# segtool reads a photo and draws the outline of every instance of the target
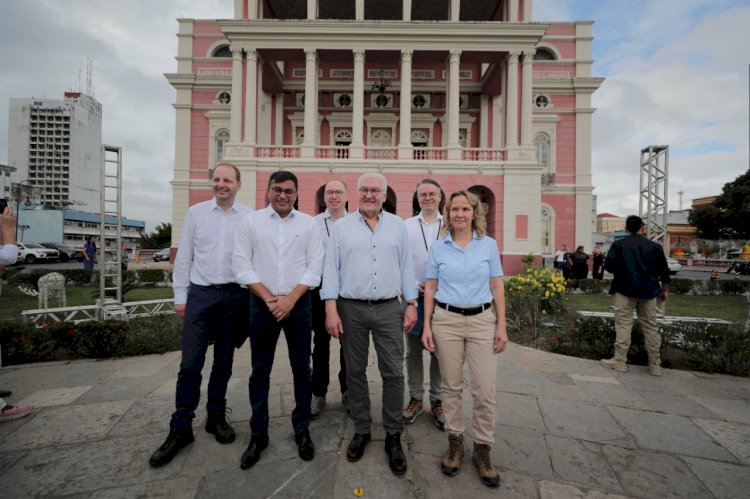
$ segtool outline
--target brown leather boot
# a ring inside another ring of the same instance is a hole
[[[454,476],[458,473],[464,454],[463,438],[462,434],[448,434],[448,441],[449,445],[448,449],[441,459],[441,466],[443,473],[450,476]]]
[[[482,483],[489,487],[498,487],[500,483],[500,478],[491,461],[490,454],[491,447],[489,445],[474,443],[474,450],[473,461],[478,470]]]

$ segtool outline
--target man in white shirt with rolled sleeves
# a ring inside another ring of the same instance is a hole
[[[241,459],[241,468],[246,469],[254,466],[269,443],[268,427],[269,423],[268,402],[270,378],[276,346],[282,327],[285,335],[294,382],[295,406],[291,418],[300,459],[308,461],[313,459],[315,451],[308,429],[311,419],[311,310],[310,289],[319,286],[323,268],[323,246],[319,229],[313,218],[292,208],[297,198],[298,180],[292,172],[275,171],[269,178],[267,193],[270,205],[264,209],[252,213],[242,220],[236,234],[234,246],[233,267],[239,282],[251,290],[250,342],[252,371],[249,382],[249,396],[252,409],[251,425],[251,440]]]
[[[235,230],[241,219],[252,210],[234,199],[241,187],[240,173],[236,166],[223,163],[214,169],[212,180],[213,198],[190,207],[185,218],[183,230],[174,264],[173,277],[174,303],[176,315],[184,319],[182,335],[182,358],[176,386],[176,409],[171,418],[170,431],[165,442],[150,458],[150,465],[156,467],[169,463],[183,447],[193,442],[192,424],[199,401],[203,368],[209,340],[214,340],[214,358],[207,390],[207,410],[206,431],[213,434],[219,443],[226,444],[235,440],[236,434],[225,418],[227,385],[232,373],[233,355],[237,338],[247,334],[249,293],[247,289],[239,285],[232,268],[232,256]]]

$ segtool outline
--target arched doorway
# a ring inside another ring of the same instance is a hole
[[[383,205],[383,209],[387,212],[392,214],[396,214],[397,201],[397,197],[395,192],[389,185],[387,188],[387,196],[385,201]]]
[[[485,207],[486,211],[487,225],[487,234],[497,240],[495,236],[496,204],[495,196],[492,190],[485,186],[481,185],[474,185],[468,189],[468,191],[478,196],[481,202]]]

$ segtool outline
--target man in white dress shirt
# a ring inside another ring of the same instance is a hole
[[[227,384],[231,376],[236,336],[247,335],[248,321],[249,290],[239,285],[232,269],[232,256],[235,230],[241,219],[252,210],[234,199],[241,187],[240,171],[233,165],[221,164],[215,168],[212,179],[213,199],[189,207],[174,264],[173,279],[175,313],[184,320],[182,338],[182,359],[176,387],[176,409],[171,418],[170,431],[165,442],[150,458],[150,464],[155,467],[164,465],[171,461],[181,449],[193,441],[192,422],[199,402],[202,371],[210,338],[214,342],[214,360],[208,385],[206,431],[213,434],[219,443],[226,444],[235,440],[236,434],[225,418]]]
[[[312,358],[312,395],[311,413],[313,418],[320,414],[326,404],[326,396],[330,379],[329,372],[330,343],[332,339],[325,327],[325,308],[323,303],[320,299],[319,289],[311,290],[312,308],[313,349]],[[314,218],[320,229],[325,248],[333,230],[334,223],[346,215],[347,187],[345,183],[339,180],[331,180],[324,187],[324,200],[326,207],[325,211],[315,216]],[[338,375],[343,406],[348,411],[350,411],[346,380],[346,370],[343,349],[339,348],[340,369]]]
[[[245,217],[238,228],[234,244],[233,267],[240,283],[251,288],[250,342],[252,354],[252,371],[249,382],[249,396],[252,409],[251,425],[251,440],[241,459],[241,469],[247,469],[257,463],[263,450],[269,445],[268,428],[269,424],[268,399],[270,378],[276,346],[282,327],[285,335],[294,382],[295,406],[291,418],[299,455],[305,461],[313,460],[315,449],[308,430],[311,419],[311,303],[309,290],[320,285],[324,256],[320,232],[313,218],[294,209],[298,187],[297,177],[289,171],[276,171],[269,177],[267,193],[270,205]]]
[[[434,180],[427,178],[418,182],[416,193],[420,211],[418,215],[404,221],[409,235],[417,285],[419,289],[417,325],[410,332],[406,333],[406,355],[405,359],[410,399],[403,413],[405,424],[411,424],[422,411],[424,387],[423,376],[423,356],[425,352],[430,356],[430,386],[429,395],[433,420],[438,428],[443,429],[445,424],[445,418],[442,407],[440,386],[441,378],[437,356],[425,351],[420,339],[423,327],[424,309],[423,295],[429,246],[438,238],[443,218],[439,211],[442,198],[440,185]]]

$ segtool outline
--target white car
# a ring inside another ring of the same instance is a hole
[[[29,264],[33,264],[37,261],[54,262],[58,261],[60,256],[57,250],[46,248],[38,243],[16,243],[19,251],[17,262],[25,262]]]
[[[673,258],[667,258],[667,261],[669,269],[671,275],[675,275],[676,274],[683,269],[682,268],[682,267],[678,260],[677,260]]]

